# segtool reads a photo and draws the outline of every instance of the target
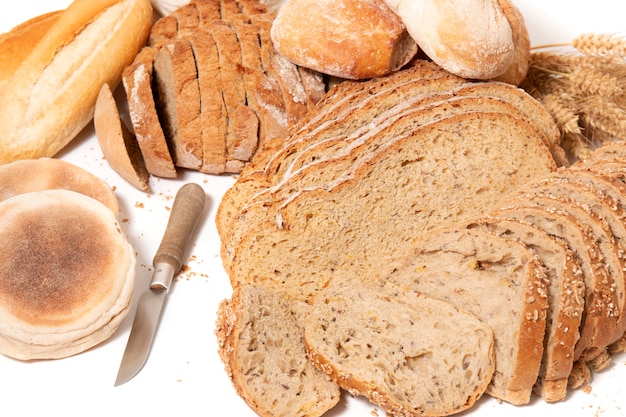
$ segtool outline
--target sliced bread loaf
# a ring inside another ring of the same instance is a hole
[[[396,263],[406,255],[407,245],[426,231],[469,218],[496,204],[506,191],[552,171],[556,164],[544,144],[520,122],[508,115],[483,113],[468,114],[453,116],[428,124],[382,144],[379,149],[366,154],[355,164],[348,158],[342,159],[343,165],[333,162],[317,169],[315,175],[331,178],[318,187],[294,190],[291,197],[275,207],[251,212],[255,217],[237,216],[242,225],[254,225],[231,250],[226,241],[222,244],[229,249],[222,257],[233,282],[249,282],[257,279],[282,282],[285,278],[311,286],[313,290],[322,284],[314,277],[350,271],[354,273],[367,275],[372,268],[394,269]]]
[[[536,204],[524,204],[517,203],[499,206],[492,212],[494,216],[522,221],[532,224],[548,233],[559,237],[567,242],[579,259],[583,269],[585,285],[585,312],[581,326],[579,339],[575,349],[574,360],[578,360],[585,350],[596,352],[603,350],[611,339],[616,328],[618,318],[614,309],[615,297],[610,278],[607,272],[606,266],[603,262],[598,240],[590,226],[578,220],[566,210],[558,205]]]
[[[320,416],[333,407],[339,401],[340,393],[339,386],[326,378],[323,373],[314,368],[307,356],[304,343],[303,314],[298,309],[307,307],[282,296],[282,292],[258,286],[244,285],[235,289],[230,300],[225,300],[220,304],[216,326],[216,334],[218,339],[220,356],[237,392],[255,412],[264,417],[315,417]]]
[[[542,263],[547,279],[548,308],[546,320],[546,335],[544,339],[544,351],[541,367],[534,391],[549,403],[563,400],[567,393],[567,382],[573,366],[575,345],[580,336],[579,329],[584,311],[585,289],[581,266],[573,252],[564,241],[524,222],[490,217],[484,217],[472,221],[466,226],[472,229],[481,230],[518,241],[535,251]]]
[[[353,395],[363,395],[393,416],[445,416],[468,409],[480,398],[491,380],[495,367],[493,330],[471,314],[461,310],[446,302],[425,296],[416,291],[387,283],[376,282],[368,285],[354,280],[335,280],[318,295],[305,323],[305,343],[311,359],[315,366]]]
[[[514,404],[528,403],[539,372],[542,357],[548,300],[546,276],[542,265],[536,253],[520,242],[477,230],[460,228],[433,232],[421,238],[413,245],[411,254],[405,258],[405,263],[382,276],[385,280],[448,302],[459,308],[475,314],[482,321],[490,326],[494,333],[496,366],[495,373],[486,392],[495,397]]]

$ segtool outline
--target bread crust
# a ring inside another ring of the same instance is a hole
[[[417,52],[417,45],[409,35],[401,21],[382,0],[287,0],[278,11],[271,32],[272,41],[279,52],[296,64],[327,74],[348,79],[365,79],[385,75],[397,70],[410,61]]]
[[[0,164],[20,159],[53,156],[75,137],[92,119],[96,99],[102,85],[106,83],[114,87],[118,85],[124,67],[130,64],[146,39],[152,22],[152,10],[149,0],[77,0],[67,8],[7,82],[0,96],[0,149]]]

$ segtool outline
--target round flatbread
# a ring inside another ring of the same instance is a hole
[[[102,179],[74,164],[55,158],[32,159],[20,160],[0,166],[0,202],[16,195],[30,192],[57,189],[62,189],[74,191],[96,199],[105,205],[117,216],[119,212],[119,203],[111,187]]]
[[[128,310],[134,288],[135,268],[135,253],[110,209],[94,199],[73,191],[55,189],[17,195],[0,203],[0,353],[20,359],[57,358],[79,353],[103,341],[113,333]]]

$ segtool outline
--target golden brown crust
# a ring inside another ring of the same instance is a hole
[[[525,78],[528,71],[530,55],[530,40],[528,32],[522,13],[508,0],[497,0],[504,13],[511,27],[513,35],[513,41],[515,50],[512,62],[505,72],[494,78],[495,80],[504,82],[515,85],[519,85]]]
[[[406,64],[417,52],[417,44],[408,34],[403,23],[382,0],[357,1],[353,0],[329,1],[305,0],[287,0],[278,12],[271,31],[272,39],[277,50],[294,63],[326,74],[349,79],[365,79],[385,75],[397,70]]]
[[[63,11],[54,11],[33,18],[15,27],[10,31],[0,35],[0,62],[2,62],[2,66],[0,66],[0,82],[10,77],[43,37],[50,28],[58,19]]]
[[[67,8],[23,62],[19,69],[6,82],[6,86],[0,94],[0,164],[20,159],[53,156],[76,136],[92,119],[96,99],[101,86],[105,83],[115,86],[119,83],[123,68],[131,63],[136,54],[146,40],[152,21],[152,9],[149,0],[76,0]]]

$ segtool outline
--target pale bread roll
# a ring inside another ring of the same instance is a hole
[[[398,14],[410,34],[427,56],[453,74],[472,79],[491,79],[504,73],[513,62],[515,51],[513,30],[507,16],[497,0],[385,0],[388,5]]]
[[[99,201],[106,206],[117,216],[119,212],[119,202],[113,190],[105,181],[86,170],[69,162],[54,158],[38,158],[21,160],[0,166],[0,202],[19,194],[56,189],[63,189],[78,192],[93,198]]]
[[[0,205],[0,353],[19,359],[57,358],[79,353],[105,340],[116,330],[121,320],[127,313],[134,289],[135,267],[135,252],[127,240],[111,210],[93,198],[69,190],[50,190],[18,195],[3,201]]]
[[[95,132],[101,149],[105,158],[109,165],[117,174],[136,188],[143,191],[150,191],[149,175],[138,143],[134,135],[121,120],[116,101],[108,84],[104,84],[99,92],[95,106],[94,119]]]
[[[381,0],[286,0],[279,9],[271,29],[271,37],[276,49],[295,64],[326,74],[347,79],[364,79],[386,75],[399,69],[417,54],[417,45],[409,35],[404,25],[395,13]]]
[[[0,93],[0,164],[22,159],[53,156],[73,139],[92,119],[97,94],[104,83],[115,86],[119,83],[123,69],[129,65],[146,40],[152,23],[153,12],[149,0],[75,0],[58,18],[11,77],[7,79]]]

